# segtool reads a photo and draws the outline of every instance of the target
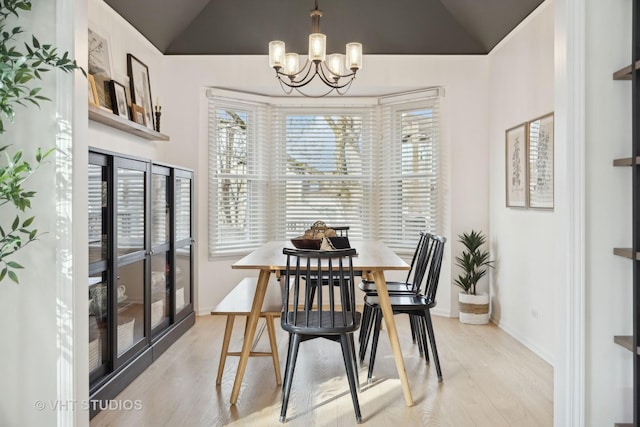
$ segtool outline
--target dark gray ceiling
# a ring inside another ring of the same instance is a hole
[[[324,14],[321,23],[321,31],[327,35],[327,52],[343,52],[346,42],[357,41],[363,43],[363,54],[486,54],[539,5],[544,0],[319,0],[319,8]],[[268,54],[268,40],[285,40],[287,51],[306,52],[308,35],[311,29],[310,11],[314,6],[314,0],[104,0],[165,54],[172,55],[200,54],[205,55],[249,54]]]

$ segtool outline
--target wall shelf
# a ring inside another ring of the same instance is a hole
[[[618,256],[624,257],[629,259],[633,259],[633,253],[631,248],[614,248],[613,253]],[[640,261],[640,253],[636,253],[635,259]]]
[[[632,260],[632,280],[630,292],[631,300],[622,301],[614,306],[626,305],[631,312],[632,334],[625,336],[613,336],[614,343],[630,351],[633,356],[632,367],[633,376],[632,381],[633,386],[629,398],[633,410],[631,423],[614,423],[618,427],[640,427],[640,345],[640,282],[640,169],[638,169],[640,162],[640,98],[636,95],[640,87],[640,32],[638,28],[640,24],[640,0],[632,1],[631,34],[632,38],[631,43],[632,48],[630,65],[614,72],[613,80],[630,81],[631,85],[627,89],[630,100],[630,104],[627,109],[631,112],[630,146],[630,157],[613,159],[613,167],[632,167],[632,173],[630,177],[632,189],[631,197],[628,202],[631,208],[632,218],[630,227],[631,248],[613,248],[613,254]]]
[[[631,157],[627,157],[629,158],[625,158],[615,159],[613,162],[613,166],[620,166],[624,167],[633,165],[633,158]],[[640,157],[636,157],[636,164],[640,166]]]
[[[632,74],[633,66],[629,65],[613,73],[613,79],[616,80],[631,80],[632,78]],[[636,61],[635,63],[635,67],[636,69],[640,69],[640,61]]]
[[[614,336],[614,343],[615,343],[625,348],[630,351],[633,351],[633,336],[628,335],[630,336]],[[640,348],[636,348],[636,353],[640,355]]]
[[[89,106],[89,119],[120,130],[151,141],[168,141],[170,140],[169,136],[153,130],[137,123],[114,114],[112,112],[90,105]]]

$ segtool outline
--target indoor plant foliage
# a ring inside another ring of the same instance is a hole
[[[16,107],[39,106],[39,102],[48,100],[33,83],[42,79],[42,74],[54,68],[69,72],[79,68],[76,63],[68,57],[68,53],[59,54],[56,48],[49,44],[41,44],[35,36],[31,36],[29,42],[19,43],[17,38],[22,37],[23,29],[19,26],[7,27],[7,18],[19,18],[20,13],[31,10],[32,0],[0,0],[0,134],[5,132],[5,120],[14,121]],[[38,231],[33,225],[35,217],[23,215],[31,206],[31,201],[36,193],[25,188],[25,184],[46,158],[54,149],[43,152],[39,149],[35,153],[35,163],[30,163],[24,158],[22,150],[9,153],[10,144],[0,147],[0,206],[3,210],[0,221],[0,282],[6,278],[18,283],[18,278],[15,271],[24,267],[10,258],[18,251],[39,237]],[[9,208],[13,213],[7,214]]]
[[[493,268],[493,261],[489,260],[490,255],[488,251],[483,247],[486,242],[486,236],[481,232],[473,230],[469,233],[464,233],[458,236],[460,241],[465,247],[460,256],[456,256],[456,265],[462,269],[462,272],[454,282],[457,286],[461,287],[463,291],[459,293],[459,305],[460,311],[459,318],[461,322],[473,324],[483,324],[489,321],[489,294],[484,292],[477,293],[476,288],[478,281],[487,274],[489,268]]]
[[[463,271],[454,282],[457,285],[463,289],[465,293],[469,294],[476,295],[476,286],[478,281],[487,274],[488,268],[493,268],[493,261],[489,260],[490,253],[481,247],[486,243],[486,238],[483,233],[473,230],[469,233],[464,233],[458,236],[460,242],[464,245],[465,249],[460,256],[456,257],[456,265],[460,267]]]

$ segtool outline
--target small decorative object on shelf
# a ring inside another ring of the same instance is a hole
[[[155,131],[160,132],[160,124],[161,110],[161,106],[157,104],[156,103],[155,110]]]

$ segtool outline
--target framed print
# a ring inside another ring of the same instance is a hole
[[[513,127],[505,131],[506,147],[506,168],[506,207],[527,207],[527,192],[526,187],[527,181],[526,172],[527,168],[526,143],[526,123]]]
[[[126,96],[126,91],[124,85],[121,84],[114,80],[110,80],[110,89],[112,110],[114,114],[118,115],[127,119],[129,119],[128,105],[129,103]]]
[[[529,130],[528,140],[529,172],[528,187],[529,195],[529,205],[531,208],[554,209],[554,114],[550,113],[529,122],[528,128]]]
[[[147,126],[146,117],[145,111],[143,107],[133,103],[131,105],[131,119],[135,122],[144,126]]]
[[[130,80],[132,102],[144,108],[146,126],[155,130],[153,112],[152,97],[150,87],[149,71],[147,66],[131,54],[127,54],[127,69]]]
[[[88,74],[92,75],[94,79],[98,98],[98,105],[111,111],[111,100],[109,94],[109,84],[112,74],[110,49],[108,40],[91,29],[88,29]]]
[[[88,83],[88,101],[89,105],[95,106],[99,106],[95,80],[93,76],[89,74],[87,77]]]

